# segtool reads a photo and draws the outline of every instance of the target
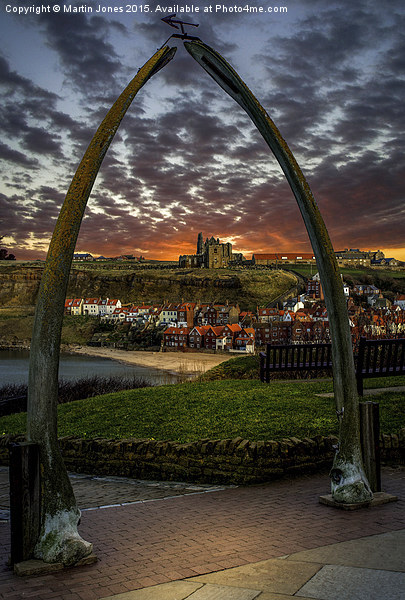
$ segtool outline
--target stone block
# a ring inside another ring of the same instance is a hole
[[[280,455],[281,447],[280,443],[276,441],[272,440],[271,440],[266,443],[264,450],[264,455],[267,456],[278,456]]]
[[[46,563],[40,560],[33,559],[14,564],[14,573],[18,576],[35,576],[47,574],[56,572],[64,569],[63,563]]]
[[[370,508],[383,505],[384,504],[396,501],[398,500],[398,497],[384,492],[374,492],[372,500],[368,501],[350,504],[348,503],[341,503],[337,502],[333,499],[332,494],[323,495],[319,497],[319,502],[324,505],[332,507],[350,511],[357,510],[363,508]]]

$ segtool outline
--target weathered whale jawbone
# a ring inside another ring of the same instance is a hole
[[[358,464],[351,463],[341,460],[339,456],[335,459],[333,467],[330,472],[332,497],[336,502],[344,504],[353,504],[367,502],[372,500],[373,494],[367,481],[365,474],[361,472]]]
[[[41,472],[41,520],[39,536],[33,555],[47,562],[62,562],[68,566],[91,554],[92,545],[80,537],[77,530],[79,515],[72,487],[58,446],[57,422],[58,375],[61,334],[65,300],[73,254],[86,205],[101,164],[112,140],[126,112],[135,96],[144,84],[172,58],[176,49],[165,46],[157,51],[145,64],[117,99],[98,128],[87,149],[73,178],[60,212],[52,237],[41,281],[36,307],[31,345],[28,393],[27,422],[27,439],[39,445]]]
[[[258,129],[279,163],[294,194],[308,233],[315,256],[324,292],[331,332],[335,398],[337,413],[344,416],[340,419],[339,450],[335,457],[334,468],[340,473],[339,482],[331,482],[333,497],[344,498],[345,502],[356,503],[370,497],[370,487],[364,472],[361,455],[359,429],[359,411],[352,345],[347,308],[341,279],[334,251],[325,225],[309,186],[294,156],[274,123],[259,102],[236,72],[221,55],[201,41],[188,41],[183,43],[189,53],[218,84],[227,93],[244,109]]]
[[[91,553],[93,548],[92,544],[82,539],[77,530],[77,527],[80,520],[80,511],[72,509],[72,510],[60,511],[54,515],[46,515],[43,525],[42,535],[35,548],[35,557],[49,563],[61,563],[66,566],[72,566]]]

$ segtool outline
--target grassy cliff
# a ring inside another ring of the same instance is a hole
[[[257,305],[262,306],[297,284],[297,279],[293,274],[282,271],[252,270],[246,269],[234,270],[220,269],[216,270],[202,269],[151,268],[122,263],[99,264],[74,266],[71,271],[67,297],[102,297],[119,298],[124,304],[134,302],[160,303],[164,301],[177,302],[182,300],[225,303],[238,303],[242,309],[256,310]],[[16,307],[35,304],[43,267],[38,265],[16,263],[11,265],[0,266],[0,306],[12,306]]]
[[[26,306],[24,307],[0,308],[0,347],[25,347],[29,346],[31,338],[34,318],[34,306]],[[85,344],[90,340],[98,325],[98,321],[91,317],[79,316],[81,317],[65,316],[62,331],[62,336],[61,340],[62,344],[72,344],[76,343]]]

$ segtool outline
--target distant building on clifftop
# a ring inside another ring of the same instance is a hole
[[[211,237],[209,240],[207,237],[204,243],[202,233],[199,233],[197,240],[197,250],[196,254],[190,255],[181,255],[179,258],[179,267],[184,268],[226,268],[232,262],[242,262],[244,258],[241,253],[234,254],[232,251],[232,243],[221,243],[218,238]]]

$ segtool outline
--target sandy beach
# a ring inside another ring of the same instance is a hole
[[[221,355],[197,353],[167,352],[129,351],[101,347],[75,346],[70,346],[67,351],[90,356],[103,357],[118,361],[161,370],[171,372],[188,374],[193,373],[198,374],[206,371],[219,364],[232,358],[232,355]]]

